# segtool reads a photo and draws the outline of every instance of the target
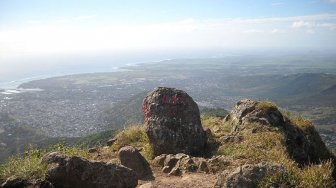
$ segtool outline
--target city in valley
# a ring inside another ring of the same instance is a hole
[[[41,145],[41,139],[44,145],[57,142],[63,139],[73,143],[79,138],[90,134],[124,127],[132,123],[143,123],[142,102],[145,95],[156,87],[161,86],[172,87],[182,89],[188,92],[198,104],[200,108],[229,110],[238,101],[245,98],[274,101],[284,112],[288,112],[292,116],[301,116],[311,119],[323,138],[332,150],[336,145],[335,129],[336,121],[335,97],[336,85],[336,69],[333,60],[328,56],[323,57],[319,56],[292,56],[282,57],[282,63],[278,63],[276,54],[273,58],[254,55],[256,56],[238,56],[222,58],[200,59],[185,59],[169,60],[156,63],[147,63],[124,67],[117,72],[70,75],[37,80],[21,84],[17,89],[6,89],[0,90],[0,136],[0,149],[5,156],[12,154],[27,147],[27,138],[34,145]],[[324,68],[316,69],[307,58],[325,62]]]

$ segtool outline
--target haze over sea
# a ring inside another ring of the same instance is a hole
[[[180,53],[178,52],[165,53],[155,52],[134,52],[115,54],[93,54],[65,55],[63,54],[58,56],[56,55],[35,58],[31,58],[15,60],[8,60],[7,65],[7,72],[0,75],[0,89],[16,89],[20,84],[34,80],[42,79],[51,77],[76,74],[104,72],[112,72],[119,71],[128,66],[133,66],[142,63],[147,63],[158,62],[169,59],[190,58],[215,58],[229,56],[236,56],[242,53],[242,50],[239,51],[225,50],[225,53],[217,50],[213,50],[209,51],[205,50],[201,52],[193,51]],[[19,67],[15,66],[19,63]]]
[[[166,59],[164,56],[159,57],[155,56],[151,58],[141,57],[137,57],[136,54],[129,54],[122,57],[118,57],[109,55],[104,55],[101,54],[97,55],[93,55],[63,56],[62,58],[55,56],[51,56],[38,59],[38,60],[34,58],[22,60],[18,63],[26,65],[31,65],[24,68],[20,67],[15,67],[15,62],[12,66],[10,61],[8,64],[10,70],[6,75],[2,74],[0,77],[0,89],[12,89],[17,88],[20,84],[34,80],[42,79],[52,77],[67,75],[87,73],[110,72],[121,71],[123,67],[132,66],[141,63],[158,61]]]

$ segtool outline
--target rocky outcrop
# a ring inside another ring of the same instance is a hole
[[[155,166],[162,167],[162,172],[170,175],[177,176],[184,174],[182,173],[191,172],[206,172],[206,173],[210,172],[210,169],[206,159],[198,157],[192,157],[188,155],[181,153],[175,155],[171,154],[167,155],[168,154],[163,154],[154,158],[153,163]]]
[[[182,153],[193,155],[200,155],[203,153],[206,141],[206,134],[201,125],[199,109],[197,105],[187,93],[183,91],[171,88],[160,87],[149,93],[143,102],[143,107],[145,123],[147,127],[146,131],[150,142],[153,147],[154,153],[156,156],[162,154],[169,153],[173,154]]]
[[[226,173],[225,172],[219,175],[218,180],[215,186],[215,188],[234,188],[238,187],[247,188],[253,188],[257,187],[261,180],[267,176],[269,176],[273,175],[277,173],[285,173],[286,171],[284,167],[279,164],[269,163],[258,163],[260,164],[252,165],[244,165],[238,168],[232,172],[228,174]]]
[[[136,173],[132,170],[128,168],[114,164],[109,164],[102,162],[92,162],[82,158],[78,157],[67,157],[60,154],[56,152],[48,154],[43,160],[48,164],[48,170],[46,174],[46,179],[52,183],[56,188],[60,187],[65,188],[79,187],[84,188],[108,188],[112,187],[121,188],[127,187],[128,188],[132,188],[137,186],[138,180]]]
[[[225,117],[225,121],[226,121],[230,122],[233,127],[232,126],[232,131],[238,131],[238,130],[250,125],[254,123],[271,126],[276,126],[281,127],[285,126],[285,122],[284,118],[282,114],[272,103],[266,102],[253,101],[253,100],[246,99],[240,101],[235,105],[230,113],[230,114]],[[265,105],[261,104],[265,103]]]
[[[119,159],[122,165],[123,165],[135,171],[139,178],[143,179],[144,177],[145,179],[153,177],[152,171],[150,167],[148,162],[146,160],[140,153],[137,149],[131,146],[125,146],[120,149],[118,153]]]
[[[255,101],[246,99],[238,102],[233,108],[229,115],[225,116],[224,122],[232,125],[232,136],[227,136],[222,138],[222,142],[233,142],[240,141],[244,138],[239,138],[236,133],[243,130],[250,130],[251,133],[274,129],[281,131],[285,138],[285,145],[289,154],[295,161],[301,165],[312,163],[318,163],[323,160],[332,159],[332,155],[331,155],[315,129],[312,125],[311,133],[315,136],[313,138],[302,131],[303,130],[293,124],[289,119],[285,118],[281,112],[273,103],[265,101]],[[257,129],[255,125],[259,125]]]

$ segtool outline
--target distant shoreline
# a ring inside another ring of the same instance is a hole
[[[29,77],[19,79],[15,80],[9,81],[0,82],[0,90],[17,89],[19,89],[19,86],[24,83],[30,82],[31,81],[44,79],[58,77],[63,76],[74,75],[87,74],[96,73],[119,72],[125,70],[127,70],[127,66],[128,67],[136,66],[140,64],[155,63],[160,63],[160,62],[172,60],[173,59],[165,59],[161,60],[153,61],[139,62],[131,63],[127,63],[121,66],[117,66],[112,68],[112,70],[107,71],[89,72],[91,71],[75,72],[70,72],[50,75],[36,75]]]
[[[19,86],[24,83],[26,83],[32,81],[44,79],[57,77],[71,75],[75,75],[93,73],[100,73],[98,72],[94,72],[84,71],[82,72],[70,72],[57,74],[49,75],[42,75],[29,77],[11,81],[4,82],[0,82],[0,90],[15,89],[19,89]],[[121,71],[120,67],[114,67],[113,70],[109,70],[108,72],[117,72]]]

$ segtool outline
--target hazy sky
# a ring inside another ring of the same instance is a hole
[[[0,74],[8,73],[13,69],[13,65],[18,66],[25,66],[19,61],[28,57],[41,57],[58,54],[116,53],[142,50],[164,50],[223,49],[268,48],[284,48],[327,49],[336,50],[336,0],[285,0],[281,1],[259,0],[233,1],[219,0],[69,0],[0,0]]]

